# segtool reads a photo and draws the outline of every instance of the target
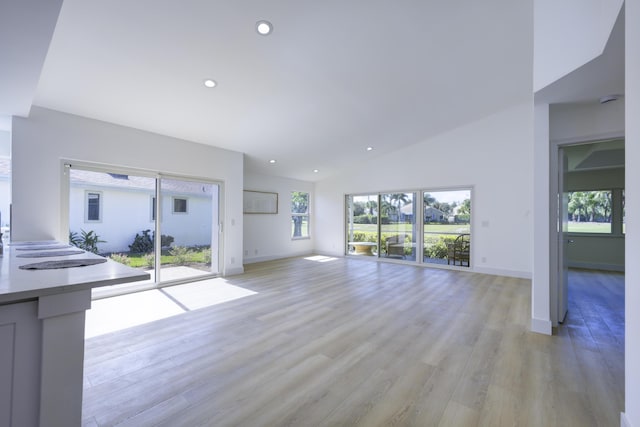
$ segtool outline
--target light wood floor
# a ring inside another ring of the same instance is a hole
[[[86,426],[354,426],[618,426],[624,400],[623,333],[623,276],[581,271],[572,272],[570,315],[553,337],[529,332],[531,281],[518,279],[341,258],[323,263],[297,258],[246,266],[247,274],[229,278],[230,283],[256,291],[255,295],[86,340],[84,420]]]

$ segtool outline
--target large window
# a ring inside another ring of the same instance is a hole
[[[567,204],[568,225],[567,232],[572,233],[599,234],[614,234],[619,235],[624,233],[624,189],[615,189],[613,190],[583,191],[567,192],[568,206]]]
[[[346,232],[345,251],[346,255],[371,256],[382,258],[425,263],[467,267],[471,266],[471,189],[452,189],[446,190],[411,192],[405,191],[356,195],[347,195],[345,200],[346,212]]]
[[[310,234],[309,231],[309,193],[303,192],[297,192],[295,191],[291,193],[291,207],[292,229],[292,239],[298,239],[309,238]]]

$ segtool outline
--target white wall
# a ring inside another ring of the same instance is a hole
[[[549,104],[536,104],[534,108],[534,136],[533,153],[534,165],[533,178],[534,182],[533,199],[534,212],[533,231],[533,271],[531,308],[532,312],[531,329],[535,332],[547,334],[552,334],[551,305],[551,275],[550,260],[558,257],[556,246],[551,244],[550,233],[551,227],[550,188],[550,161],[549,138]]]
[[[314,187],[313,183],[277,177],[246,173],[244,179],[244,189],[249,190],[272,192],[278,193],[278,214],[244,214],[244,263],[249,263],[292,256],[310,254],[314,247],[314,243],[317,239],[314,232],[317,218],[314,200]],[[294,191],[308,192],[310,196],[310,239],[291,240],[292,229],[291,210],[291,193]]]
[[[550,106],[549,131],[551,140],[559,142],[583,142],[616,136],[625,136],[625,106],[622,100],[601,104],[597,102],[577,104],[558,104]]]
[[[585,64],[602,53],[624,0],[534,0],[534,93]]]
[[[626,21],[625,106],[626,110],[625,179],[626,187],[625,191],[627,215],[626,220],[626,252],[627,260],[625,268],[625,412],[622,417],[622,426],[640,426],[640,359],[640,289],[640,261],[640,193],[640,126],[640,56],[640,0],[626,0],[625,5]]]
[[[342,255],[344,246],[344,195],[353,193],[429,189],[462,186],[473,186],[472,227],[472,270],[521,277],[531,277],[532,241],[531,226],[533,165],[531,156],[533,111],[531,103],[516,106],[385,156],[363,152],[361,158],[354,158],[350,169],[316,184],[315,233],[317,237],[315,247],[318,252],[334,255]]]
[[[10,157],[11,139],[11,134],[9,131],[0,129],[0,157]]]
[[[67,239],[61,216],[61,159],[77,160],[192,177],[197,177],[224,182],[224,220],[225,224],[223,274],[241,273],[243,219],[242,212],[243,158],[242,154],[108,123],[40,108],[33,107],[29,118],[14,117],[12,125],[13,194],[13,225],[12,236],[14,240]]]
[[[620,137],[624,136],[625,130],[625,110],[623,100],[602,104],[598,102],[575,104],[559,104],[550,106],[550,128],[549,137],[550,141],[571,143],[593,141],[601,138]],[[567,249],[571,266],[588,267],[624,271],[624,236],[604,236],[592,237],[572,235],[573,244]],[[595,171],[594,176],[601,186],[589,188],[594,190],[603,189],[602,185],[609,184],[609,188],[624,188],[624,179],[612,172],[610,177],[601,177],[601,172]],[[584,176],[577,178],[579,174],[574,174],[568,178],[568,185],[585,190],[584,185],[580,187],[580,180],[588,184],[588,177]]]

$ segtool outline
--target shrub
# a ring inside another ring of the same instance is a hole
[[[98,235],[92,230],[87,232],[81,229],[80,235],[75,232],[69,232],[69,243],[81,249],[94,253],[98,254],[98,243],[106,243],[106,241],[100,239]]]
[[[151,230],[147,229],[148,230],[142,230],[142,234],[136,233],[133,243],[129,246],[130,252],[140,254],[145,254],[153,251],[155,244],[155,232],[151,233]],[[170,235],[161,235],[161,247],[170,247],[174,241],[174,237]]]
[[[150,268],[154,268],[155,266],[155,254],[153,253],[149,253],[144,256],[144,259],[146,267]]]
[[[356,224],[369,224],[371,223],[370,219],[370,215],[364,214],[362,215],[354,216],[353,221]]]
[[[469,224],[470,222],[470,214],[459,214],[455,216],[455,223],[464,224]]]
[[[130,252],[134,253],[145,254],[152,252],[154,247],[152,238],[150,235],[151,230],[147,229],[142,231],[142,235],[136,233],[133,243],[129,246]]]
[[[114,253],[109,256],[110,259],[116,262],[126,265],[130,265],[130,260],[128,256],[126,254]]]
[[[174,237],[170,235],[161,235],[161,245],[163,248],[166,247],[170,247],[171,245],[174,241]]]
[[[189,258],[192,253],[192,251],[186,247],[182,246],[177,246],[172,248],[171,248],[169,252],[172,257],[173,255],[173,260],[175,264],[182,265],[186,264],[189,260]]]
[[[212,251],[210,248],[206,248],[202,250],[203,258],[205,264],[211,264],[212,260]]]
[[[447,257],[448,252],[448,248],[446,244],[442,239],[436,243],[425,247],[425,255],[429,258],[439,259],[443,259]]]
[[[448,244],[452,243],[455,240],[456,236],[430,236],[427,238],[425,238],[425,246],[424,253],[426,257],[437,259],[446,259],[448,255]]]

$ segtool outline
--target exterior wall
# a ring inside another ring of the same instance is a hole
[[[78,233],[92,230],[105,242],[98,245],[100,252],[127,252],[137,233],[142,234],[142,230],[154,230],[154,223],[151,208],[153,192],[139,191],[124,191],[96,186],[72,186],[70,190],[69,230]],[[173,214],[172,209],[172,204],[171,194],[167,194],[163,204],[161,228],[163,234],[169,234],[175,238],[173,246],[211,245],[212,207],[211,198],[196,197],[192,195],[176,195],[188,199],[188,212],[184,214]],[[85,221],[85,192],[88,190],[101,193],[102,217],[99,222]]]
[[[517,105],[491,116],[387,155],[363,152],[362,159],[355,159],[351,169],[316,184],[315,211],[316,248],[321,254],[344,255],[344,195],[383,191],[389,192],[427,188],[473,187],[472,233],[473,237],[471,270],[520,277],[531,277],[532,244],[531,223],[533,173],[531,153],[533,131],[532,124],[533,111],[531,103]],[[390,164],[396,165],[391,173],[384,173]]]
[[[314,248],[314,244],[317,240],[314,226],[317,220],[314,197],[314,183],[283,178],[253,174],[245,174],[245,190],[278,192],[278,214],[244,214],[244,262],[248,263],[300,255],[310,254]],[[310,201],[310,238],[293,240],[291,236],[292,232],[292,223],[290,211],[291,201],[290,196],[293,191],[309,192]]]
[[[62,199],[63,172],[62,159],[159,172],[178,176],[197,177],[225,183],[222,200],[224,216],[221,220],[225,224],[223,236],[223,275],[242,273],[242,221],[243,154],[90,119],[41,108],[33,107],[29,118],[13,118],[12,128],[13,194],[13,240],[67,239],[68,219],[63,217],[63,205],[69,201]]]

